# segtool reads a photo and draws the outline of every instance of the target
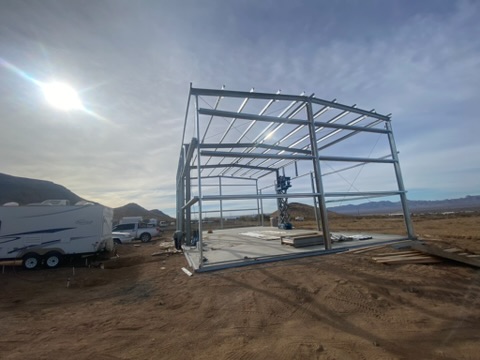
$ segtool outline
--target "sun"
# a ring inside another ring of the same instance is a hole
[[[51,82],[53,83],[48,83],[41,86],[45,97],[48,103],[52,106],[60,110],[67,111],[74,110],[78,110],[85,109],[80,98],[74,88],[67,84],[59,82]]]

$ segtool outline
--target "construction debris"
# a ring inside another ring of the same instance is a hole
[[[331,237],[332,241],[335,242],[335,241],[339,242],[348,241],[361,240],[365,240],[372,239],[372,236],[359,234],[350,235],[340,234],[333,234],[332,232]]]
[[[281,244],[291,245],[296,248],[303,247],[319,245],[325,244],[324,243],[323,235],[319,233],[312,233],[314,234],[299,235],[297,236],[281,237]]]
[[[374,245],[365,247],[350,249],[348,251],[349,253],[358,254],[359,254],[382,248],[386,247],[388,245],[384,244],[380,244],[382,245]]]
[[[432,255],[438,257],[447,259],[466,264],[479,268],[480,268],[480,255],[476,254],[456,248],[443,249],[439,247],[425,244],[417,243],[419,244],[412,244],[411,248],[416,250],[422,253]]]
[[[388,253],[384,253],[376,255],[371,259],[379,263],[390,264],[423,263],[421,264],[432,263],[437,263],[442,261],[442,260],[432,256],[426,255],[418,251],[412,250],[408,251],[397,251]]]
[[[404,251],[398,251],[376,254],[371,258],[376,262],[386,264],[424,264],[439,263],[446,259],[466,264],[480,268],[480,254],[476,254],[457,248],[451,248],[443,249],[439,247],[415,241],[412,241]],[[375,246],[348,251],[357,254],[373,250],[377,250],[387,245]]]
[[[169,255],[171,254],[184,253],[180,250],[162,250],[164,251],[155,252],[150,255],[152,256]]]
[[[189,276],[192,276],[193,274],[193,273],[189,271],[189,270],[184,267],[181,268],[183,272]]]

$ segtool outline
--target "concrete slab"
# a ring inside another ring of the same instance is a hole
[[[407,240],[406,235],[392,235],[365,233],[354,233],[350,232],[340,233],[331,233],[338,239],[349,238],[353,240],[333,241],[332,250],[326,251],[324,245],[319,245],[300,248],[295,248],[289,245],[281,244],[281,236],[295,236],[315,233],[315,231],[302,229],[282,230],[271,227],[250,227],[242,228],[215,230],[211,233],[203,232],[203,263],[200,267],[200,251],[198,247],[192,247],[184,246],[184,253],[191,267],[197,271],[209,271],[261,263],[309,256],[313,256],[345,251],[350,249],[403,240]],[[359,240],[370,237],[369,239]]]

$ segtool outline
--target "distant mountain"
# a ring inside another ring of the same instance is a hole
[[[480,211],[480,195],[474,196],[467,196],[463,198],[429,201],[408,201],[408,205],[411,212],[415,213],[430,212],[469,211]],[[329,207],[329,210],[342,214],[351,215],[359,215],[380,214],[400,212],[402,210],[400,202],[382,201],[375,202],[369,202],[356,205],[351,204],[347,205],[333,207]]]
[[[150,211],[146,209],[135,203],[130,203],[121,207],[114,208],[114,221],[119,221],[122,217],[137,216],[141,216],[145,220],[154,218],[160,221],[173,221],[173,218],[165,214],[161,211],[157,209]]]
[[[306,220],[314,220],[315,218],[314,207],[310,205],[294,202],[288,204],[288,212],[290,217],[292,221],[297,217],[302,217]],[[329,208],[328,214],[331,219],[337,217],[342,217],[344,216],[331,211]],[[271,214],[272,218],[278,216],[278,210]]]
[[[154,209],[149,212],[152,213],[156,216],[162,219],[174,219],[164,213],[158,209]]]
[[[72,205],[83,199],[66,188],[62,186],[49,181],[40,180],[13,176],[0,173],[0,205],[9,202],[16,202],[23,206],[32,203],[37,203],[51,199],[64,199],[69,200]]]

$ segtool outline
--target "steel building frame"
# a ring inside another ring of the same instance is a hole
[[[226,211],[223,207],[226,202],[245,201],[256,201],[256,209],[263,226],[263,201],[281,198],[310,198],[314,205],[318,231],[322,231],[325,242],[325,250],[331,250],[331,244],[326,203],[339,198],[359,199],[394,195],[399,196],[408,238],[415,239],[391,123],[391,116],[340,104],[335,101],[322,100],[312,95],[290,95],[275,93],[250,92],[196,88],[190,85],[185,117],[181,148],[176,179],[177,195],[177,231],[182,231],[185,235],[187,243],[191,243],[193,236],[197,236],[201,268],[202,264],[202,224],[207,213],[218,213],[222,222]],[[322,173],[322,161],[355,163],[333,172],[335,173],[370,164],[383,164],[394,171],[397,189],[384,191],[375,190],[361,191],[325,191]],[[357,156],[344,156],[327,153],[334,145],[341,148],[344,142],[361,134],[376,134],[387,139],[389,154],[379,157]],[[272,184],[281,173],[285,174],[286,169],[296,173],[296,180],[309,175],[311,190],[278,194],[267,189],[272,186],[259,187],[259,180]],[[192,231],[192,213],[196,216],[197,231]],[[236,187],[236,193],[226,192],[227,186]],[[253,210],[254,208],[233,208],[227,211]],[[303,174],[298,175],[298,167],[303,167]],[[219,191],[214,194],[208,194],[212,188]],[[255,189],[245,193],[244,189]],[[196,211],[191,210],[193,206],[198,207]],[[190,131],[193,135],[188,139]]]

